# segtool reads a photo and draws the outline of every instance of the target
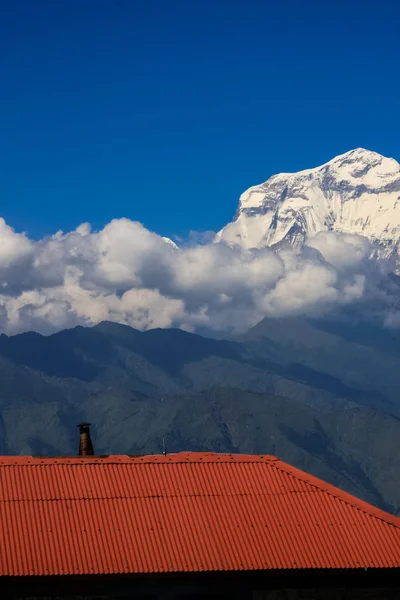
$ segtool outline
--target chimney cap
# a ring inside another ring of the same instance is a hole
[[[78,426],[79,430],[80,428],[79,434],[80,438],[79,449],[79,456],[93,456],[94,454],[93,444],[92,443],[90,433],[90,429],[89,427],[90,423],[86,422],[81,422]]]

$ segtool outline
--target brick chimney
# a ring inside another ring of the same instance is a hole
[[[93,456],[94,454],[93,444],[92,443],[90,433],[90,423],[83,422],[78,425],[80,433],[79,456]]]

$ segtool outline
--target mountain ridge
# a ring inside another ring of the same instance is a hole
[[[392,512],[400,511],[400,489],[396,475],[398,468],[396,450],[400,433],[400,408],[397,397],[400,354],[383,355],[379,350],[358,344],[305,321],[285,323],[263,321],[256,332],[250,332],[247,340],[216,340],[178,330],[158,329],[140,332],[127,326],[108,322],[90,328],[78,327],[48,336],[1,336],[0,341],[0,379],[3,383],[0,398],[0,451],[4,454],[68,455],[77,451],[76,424],[82,421],[93,422],[96,453],[152,453],[161,451],[164,437],[169,451],[194,450],[274,454],[297,466]],[[339,353],[342,357],[347,368],[331,359]]]
[[[285,244],[295,248],[303,246],[311,238],[320,232],[327,231],[363,236],[375,245],[378,258],[393,261],[395,271],[399,271],[400,211],[400,164],[395,160],[362,148],[358,148],[336,157],[321,166],[293,173],[282,173],[274,175],[262,184],[251,187],[241,195],[238,208],[232,222],[228,224],[217,234],[215,241],[224,241],[229,244],[237,244],[245,248],[258,248],[265,247],[278,248]]]

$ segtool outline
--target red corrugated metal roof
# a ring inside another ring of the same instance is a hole
[[[149,573],[282,569],[400,567],[400,520],[270,456],[224,455],[201,453],[182,453],[167,456],[63,458],[0,457],[0,575],[43,575]]]

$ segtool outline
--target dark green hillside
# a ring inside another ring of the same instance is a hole
[[[140,332],[123,325],[104,323],[92,328],[79,327],[47,337],[32,333],[0,338],[0,451],[9,454],[75,454],[77,449],[77,422],[91,420],[96,451],[100,453],[140,453],[161,452],[164,437],[169,451],[190,450],[211,450],[225,452],[271,453],[389,510],[400,511],[399,459],[400,424],[395,388],[399,382],[400,358],[392,351],[385,353],[381,349],[323,328],[321,324],[295,320],[264,321],[236,341],[214,340],[177,330],[156,330]]]

